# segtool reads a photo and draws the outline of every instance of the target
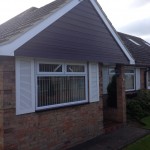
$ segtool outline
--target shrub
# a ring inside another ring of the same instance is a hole
[[[140,90],[137,94],[136,100],[140,102],[142,108],[150,114],[150,91],[146,90]]]
[[[127,105],[127,114],[132,118],[140,121],[140,119],[146,116],[146,113],[141,106],[140,102],[136,100],[134,100],[130,101]]]
[[[107,88],[108,96],[107,103],[108,101],[108,106],[113,107],[115,107],[116,109],[117,105],[117,88],[116,81],[117,83],[116,79],[116,75],[115,74],[112,78],[112,79]]]
[[[144,117],[148,116],[149,114],[150,116],[150,91],[146,90],[141,90],[137,92],[137,96],[135,97],[127,103],[127,113],[130,117],[139,121]]]

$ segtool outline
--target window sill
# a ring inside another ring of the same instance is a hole
[[[78,106],[90,104],[89,103],[88,101],[85,101],[83,102],[71,104],[62,105],[60,106],[56,106],[56,105],[52,107],[48,107],[36,108],[36,112],[40,112],[52,110],[62,109],[66,109],[66,108]]]

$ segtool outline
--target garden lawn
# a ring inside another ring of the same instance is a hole
[[[150,116],[144,118],[140,121],[144,124],[144,126],[145,129],[150,129]]]
[[[123,149],[124,150],[150,150],[150,135],[149,135],[145,136],[145,137],[130,145]]]

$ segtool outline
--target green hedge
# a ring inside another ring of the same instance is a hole
[[[127,112],[128,116],[130,116],[132,118],[140,121],[143,118],[150,115],[150,91],[146,90],[141,90],[137,92],[137,96],[132,99],[129,99],[131,100],[127,102]]]

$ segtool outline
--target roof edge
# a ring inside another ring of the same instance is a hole
[[[122,50],[125,55],[128,59],[130,64],[135,64],[135,61],[131,54],[122,42],[118,35],[116,31],[106,16],[100,5],[98,4],[97,0],[90,0],[90,1],[97,12],[102,19],[112,35]]]
[[[69,2],[53,14],[52,14],[48,17],[47,17],[43,20],[24,33],[21,35],[16,39],[15,40],[8,43],[4,45],[0,45],[0,55],[7,56],[14,56],[14,53],[16,49],[20,47],[31,39],[39,33],[45,29],[57,20],[68,12],[84,0],[72,0]]]

